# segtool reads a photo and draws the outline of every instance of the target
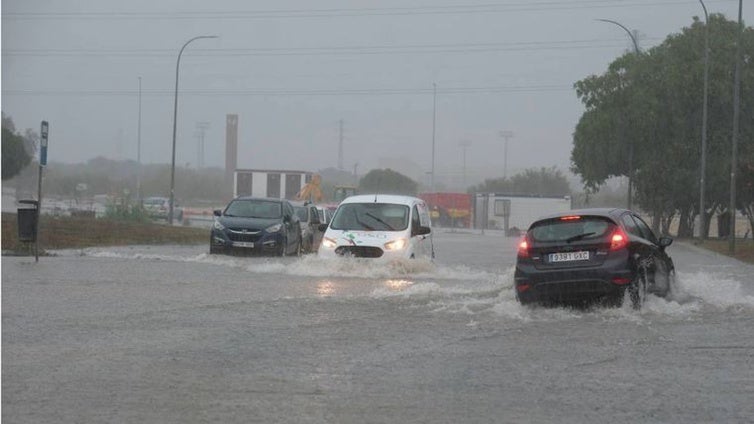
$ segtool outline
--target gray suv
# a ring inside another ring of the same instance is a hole
[[[291,202],[294,208],[296,214],[301,224],[302,246],[304,252],[311,253],[316,252],[318,248],[324,233],[318,228],[321,221],[316,205],[308,202]]]

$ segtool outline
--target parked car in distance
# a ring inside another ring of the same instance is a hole
[[[328,258],[347,256],[362,258],[380,258],[385,259],[434,258],[428,209],[424,201],[416,197],[392,195],[371,194],[353,196],[341,201],[329,225],[321,224],[326,230],[318,251],[319,257]]]
[[[143,207],[149,217],[153,219],[168,219],[169,209],[169,197],[163,197],[153,196],[144,198],[142,202]],[[183,220],[183,209],[174,198],[174,209],[173,207],[174,220],[179,222]]]
[[[622,209],[599,208],[575,210],[543,217],[532,223],[519,244],[514,276],[516,296],[522,304],[539,303],[558,303],[589,302],[601,299],[611,306],[621,306],[626,292],[633,308],[640,308],[649,292],[663,297],[669,294],[674,283],[675,271],[673,261],[665,250],[674,240],[669,237],[657,238],[648,225],[633,211]]]
[[[303,251],[309,253],[317,251],[323,235],[324,231],[319,228],[321,221],[317,206],[308,202],[292,202],[295,212],[299,219],[300,223],[303,244],[302,245]]]
[[[284,199],[247,197],[239,197],[232,200],[224,210],[214,210],[215,219],[211,230],[210,243],[210,253],[270,254],[284,256],[292,254],[299,255],[302,248],[301,225],[293,207],[290,202]]]

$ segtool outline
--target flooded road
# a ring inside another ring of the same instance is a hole
[[[28,258],[2,257],[2,418],[10,422],[204,422],[315,423],[664,422],[752,422],[754,412],[754,267],[677,242],[668,249],[677,267],[678,289],[673,299],[651,298],[642,310],[612,309],[525,308],[517,304],[513,290],[515,239],[493,234],[439,232],[435,237],[437,257],[434,263],[417,261],[388,266],[349,260],[329,262],[309,256],[298,258],[247,258],[207,255],[207,247],[143,246],[65,251],[36,263]]]

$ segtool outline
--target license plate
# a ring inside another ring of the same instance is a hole
[[[579,251],[577,252],[564,252],[554,253],[550,254],[550,262],[561,262],[574,261],[589,260],[589,251]]]
[[[254,243],[252,242],[233,242],[233,246],[235,247],[252,248],[254,247]]]

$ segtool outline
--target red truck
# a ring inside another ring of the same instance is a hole
[[[439,193],[423,193],[418,196],[427,203],[432,220],[433,226],[450,227],[460,227],[469,228],[471,225],[471,195],[464,193],[441,192]]]

